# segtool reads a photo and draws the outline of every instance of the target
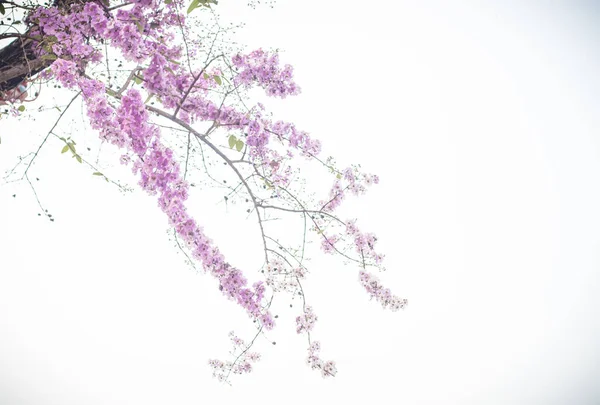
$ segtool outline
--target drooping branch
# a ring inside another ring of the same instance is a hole
[[[385,307],[398,311],[407,302],[395,296],[365,269],[369,266],[379,267],[382,257],[375,250],[376,235],[359,231],[353,219],[342,221],[334,212],[347,194],[360,195],[377,178],[362,173],[354,166],[339,171],[328,159],[324,162],[319,159],[320,143],[290,123],[272,120],[261,103],[249,109],[244,102],[246,91],[259,86],[270,96],[284,98],[298,93],[299,89],[293,80],[291,66],[280,67],[278,55],[258,49],[248,54],[212,51],[218,39],[215,35],[208,51],[188,35],[179,12],[184,9],[183,0],[161,1],[138,0],[113,7],[119,11],[112,16],[107,0],[52,0],[58,11],[40,8],[39,16],[31,15],[30,24],[39,24],[41,37],[35,35],[35,27],[29,27],[26,34],[7,34],[4,39],[14,39],[0,54],[0,91],[17,87],[25,79],[52,65],[52,58],[59,58],[52,68],[54,78],[66,88],[78,89],[83,96],[92,128],[100,130],[101,139],[128,151],[120,157],[123,164],[133,163],[133,172],[140,175],[140,186],[150,194],[159,194],[158,203],[174,230],[175,240],[190,262],[197,261],[219,281],[219,290],[246,310],[259,330],[248,346],[233,334],[234,347],[242,349],[233,362],[209,361],[218,375],[226,381],[231,373],[248,373],[257,356],[249,351],[259,334],[276,326],[269,308],[276,294],[287,292],[302,297],[302,312],[296,319],[296,333],[306,333],[308,342],[308,364],[326,376],[334,376],[337,370],[334,361],[325,361],[319,356],[320,344],[312,340],[310,333],[317,318],[307,302],[301,281],[308,270],[303,263],[308,231],[315,232],[325,253],[339,255],[360,265],[359,279],[365,290]],[[217,158],[238,179],[224,187],[235,193],[247,193],[246,203],[251,203],[260,229],[265,259],[261,270],[265,278],[249,287],[244,273],[230,264],[187,210],[186,200],[192,183],[186,182],[189,166],[194,167],[193,142],[197,142],[207,177],[216,183],[205,162],[204,150],[211,150]],[[300,193],[305,183],[294,166],[294,158],[299,156],[318,161],[336,178],[327,198],[314,204],[304,201]],[[303,217],[302,248],[286,240],[291,228],[284,228],[282,238],[265,222],[278,220],[290,215]],[[185,133],[187,141],[184,157],[174,150],[155,125]],[[138,65],[109,69],[108,47],[120,50],[124,59]],[[172,41],[174,29],[178,29],[183,37],[189,72],[181,64],[181,48]],[[191,57],[207,52],[205,65],[195,76]],[[106,60],[106,72],[86,71],[87,63],[97,68],[101,60]],[[120,79],[128,74],[123,87],[113,90],[111,79]],[[227,131],[229,147],[221,146],[220,128]],[[37,58],[38,45],[50,53],[50,58]],[[193,128],[198,123],[211,124],[207,131]],[[139,85],[148,95],[146,102],[134,84]],[[265,305],[265,291],[272,290],[271,300]],[[217,2],[212,0],[195,0],[196,5]],[[167,125],[154,124],[155,120],[168,120]],[[10,48],[11,58],[1,57]],[[168,18],[169,13],[177,13],[177,19]],[[132,4],[131,10],[120,8]],[[162,108],[153,106],[157,100]]]

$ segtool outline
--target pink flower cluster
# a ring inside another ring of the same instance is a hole
[[[360,258],[360,262],[365,263],[374,264],[378,266],[382,264],[384,255],[376,252],[375,247],[377,240],[376,234],[361,232],[356,225],[356,220],[348,220],[344,223],[345,229],[341,232],[336,234],[330,231],[323,232],[331,218],[314,218],[316,225],[312,228],[321,235],[321,251],[331,254],[337,251],[344,250],[348,247],[353,248]],[[333,223],[334,226],[339,224]]]
[[[345,233],[353,239],[353,244],[356,252],[360,254],[363,259],[373,259],[375,263],[380,264],[382,261],[384,256],[382,254],[378,254],[375,250],[375,245],[377,241],[377,237],[372,233],[362,233],[356,225],[356,220],[348,220],[346,223],[346,228]]]
[[[306,360],[308,365],[314,370],[317,369],[321,371],[323,377],[335,376],[337,374],[337,370],[336,365],[334,361],[323,361],[320,357],[319,353],[321,349],[321,346],[319,342],[315,341],[309,346],[308,350],[309,354]]]
[[[326,212],[332,212],[339,207],[346,196],[346,192],[349,191],[356,196],[364,194],[366,191],[368,186],[379,183],[379,178],[375,175],[363,173],[356,167],[350,167],[345,169],[338,175],[331,188],[329,194],[329,200],[320,202],[322,209]]]
[[[360,271],[359,276],[359,280],[368,293],[374,298],[381,303],[381,305],[385,308],[389,307],[394,312],[404,308],[407,304],[407,299],[402,299],[392,294],[389,288],[384,288],[377,277],[365,271]]]
[[[307,306],[303,314],[303,315],[296,317],[296,330],[298,334],[302,333],[309,332],[313,329],[314,325],[318,318],[314,313],[311,306]]]
[[[299,94],[300,88],[292,81],[293,71],[293,67],[286,64],[282,70],[279,66],[279,57],[277,53],[270,54],[259,49],[247,55],[236,54],[232,59],[233,65],[239,70],[238,74],[234,79],[235,85],[242,84],[247,86],[256,83],[266,90],[267,95],[284,98],[288,95],[294,95]]]
[[[226,381],[229,373],[240,374],[248,373],[252,371],[252,364],[260,360],[261,357],[259,353],[247,351],[248,345],[232,331],[228,334],[231,340],[235,351],[239,350],[241,351],[240,355],[235,362],[224,362],[220,360],[214,359],[209,360],[208,364],[213,370],[213,377],[219,378],[219,381]]]
[[[340,236],[336,235],[326,236],[324,233],[323,236],[321,246],[322,251],[326,253],[331,254],[335,253],[336,250],[335,247],[336,242],[338,242]]]
[[[300,130],[293,124],[281,121],[277,121],[274,123],[268,122],[266,126],[268,131],[273,133],[280,139],[286,139],[291,148],[300,150],[305,157],[314,157],[320,154],[321,148],[321,142],[316,139],[312,139],[307,132]]]
[[[295,293],[299,290],[299,281],[305,277],[306,269],[302,267],[290,268],[284,262],[284,261],[277,257],[270,260],[270,261],[264,268],[266,283],[274,292],[283,291]]]

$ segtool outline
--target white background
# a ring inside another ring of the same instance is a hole
[[[207,358],[227,359],[229,329],[248,330],[246,315],[220,295],[214,280],[187,267],[165,233],[167,223],[152,198],[137,192],[123,195],[61,152],[61,142],[50,140],[33,169],[37,191],[56,219],[53,223],[41,216],[27,184],[9,184],[0,187],[0,404],[102,404],[315,403],[496,404],[596,404],[600,399],[599,311],[600,227],[599,9],[591,2],[435,2],[280,1],[273,10],[262,7],[256,11],[222,0],[219,8],[224,17],[248,22],[238,39],[251,45],[283,48],[282,61],[293,64],[302,95],[267,105],[323,141],[326,154],[334,154],[341,163],[361,163],[366,171],[378,173],[382,182],[362,199],[349,201],[345,212],[379,236],[388,271],[380,275],[385,284],[410,302],[400,314],[384,311],[360,289],[356,269],[332,260],[314,259],[306,295],[320,317],[313,336],[323,343],[323,357],[337,360],[339,375],[326,381],[304,364],[305,340],[295,334],[293,323],[297,308],[282,302],[278,330],[257,344],[263,355],[252,374],[235,379],[233,388],[211,379]],[[248,265],[250,279],[260,259],[252,219],[244,223],[214,198],[198,196],[197,218],[236,266]],[[8,168],[38,144],[58,114],[57,110],[30,121],[0,121],[0,169]],[[115,165],[112,173],[136,184],[126,171]],[[71,134],[78,140],[95,133]]]

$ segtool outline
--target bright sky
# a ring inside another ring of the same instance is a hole
[[[314,259],[306,295],[320,317],[313,334],[323,344],[323,356],[337,361],[339,373],[328,381],[305,365],[305,339],[296,335],[293,324],[297,309],[282,303],[278,329],[257,345],[263,357],[251,375],[235,378],[233,388],[219,383],[209,375],[208,358],[227,359],[229,330],[250,331],[245,313],[221,296],[212,277],[191,271],[166,234],[166,222],[153,199],[138,192],[123,194],[60,152],[61,142],[50,140],[34,169],[37,193],[56,218],[55,223],[37,215],[39,210],[27,184],[0,185],[0,404],[183,404],[248,402],[271,404],[339,403],[458,404],[595,404],[600,399],[600,356],[600,150],[599,9],[590,2],[485,2],[401,1],[373,3],[333,0],[319,2],[279,1],[273,10],[261,6],[254,12],[229,0],[218,5],[224,17],[248,22],[238,39],[251,45],[284,49],[282,61],[293,64],[303,93],[296,98],[266,103],[279,116],[293,121],[325,142],[325,155],[334,154],[340,163],[361,163],[366,171],[380,174],[381,183],[360,200],[348,201],[345,213],[379,236],[388,271],[380,275],[385,284],[410,302],[405,311],[391,314],[369,300],[357,281],[357,269],[329,259]],[[236,266],[259,264],[253,220],[230,211],[212,194],[194,196],[197,218]],[[29,121],[0,122],[0,170],[13,167],[18,156],[33,150],[59,113],[52,110]],[[127,171],[115,164],[110,174],[136,184]],[[73,133],[77,141],[95,133]]]

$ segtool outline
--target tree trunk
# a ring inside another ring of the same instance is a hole
[[[5,92],[16,88],[20,83],[44,70],[51,65],[53,61],[49,59],[44,59],[37,57],[33,51],[33,40],[27,37],[30,31],[29,29],[23,36],[17,38],[12,42],[0,50],[0,92]]]

